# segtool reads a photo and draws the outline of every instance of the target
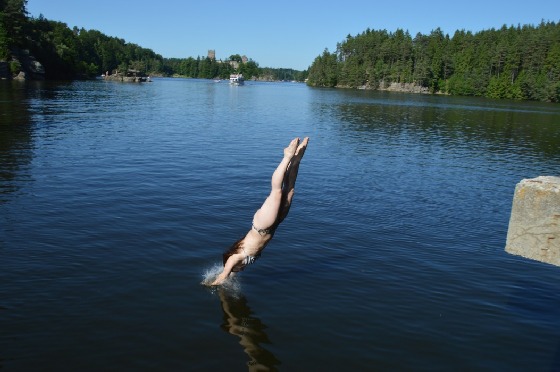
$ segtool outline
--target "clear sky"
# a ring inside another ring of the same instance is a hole
[[[31,17],[38,17],[41,13],[46,19],[64,22],[69,26],[97,30],[109,36],[114,36],[150,49],[164,57],[172,58],[205,57],[209,49],[215,49],[217,59],[225,59],[234,54],[246,55],[263,67],[306,69],[325,48],[334,51],[337,43],[343,41],[348,34],[355,35],[368,29],[394,31],[399,28],[409,31],[412,37],[419,32],[426,34],[438,27],[451,36],[458,29],[476,32],[481,30],[521,24],[538,25],[542,20],[560,22],[560,0],[472,0],[468,1],[432,0],[406,0],[381,2],[372,0],[311,0],[256,1],[244,0],[169,0],[157,1],[137,0],[133,1],[97,0],[28,0],[27,9]]]

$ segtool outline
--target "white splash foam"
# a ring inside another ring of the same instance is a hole
[[[223,266],[219,264],[214,264],[213,266],[207,269],[206,270],[203,274],[203,279],[201,283],[203,285],[209,286],[223,270]]]
[[[206,269],[202,276],[201,284],[207,286],[211,286],[211,285],[219,274],[223,271],[223,266],[217,263],[210,267]],[[236,293],[240,292],[241,287],[240,283],[238,279],[238,275],[231,275],[219,286],[232,295]]]

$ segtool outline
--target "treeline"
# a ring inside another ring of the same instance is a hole
[[[408,32],[400,29],[393,33],[382,30],[375,31],[369,29],[355,37],[348,35],[345,41],[337,44],[337,50],[331,54],[327,49],[315,59],[309,69],[308,84],[312,86],[329,87],[361,87],[373,89],[382,89],[393,83],[409,83],[426,88],[433,93],[556,102],[560,102],[560,23],[542,21],[538,26],[528,25],[487,30],[475,33],[462,30],[456,31],[451,38],[438,28],[427,35],[419,33],[413,38]]]
[[[98,75],[107,71],[120,70],[126,70],[132,68],[144,71],[156,71],[161,69],[163,65],[163,58],[151,50],[126,42],[122,39],[107,36],[98,31],[74,28],[70,29],[65,23],[48,20],[41,16],[34,18],[29,18],[26,10],[27,0],[0,0],[0,60],[10,61],[11,74],[17,74],[23,67],[20,62],[22,55],[31,54],[43,65],[46,79],[71,79],[79,77],[89,77]]]
[[[259,67],[258,63],[252,60],[243,63],[240,56],[238,54],[230,56],[226,61],[212,59],[207,57],[203,58],[199,57],[195,58],[191,57],[183,59],[177,58],[164,58],[161,73],[166,76],[171,76],[176,75],[185,77],[213,79],[215,78],[226,79],[233,73],[240,73],[249,78],[253,78],[263,80],[290,80],[304,81],[307,76],[307,72],[290,69],[274,68],[263,68]],[[235,68],[231,62],[237,62],[237,68]]]
[[[232,55],[228,61],[223,62],[208,58],[165,58],[149,49],[137,45],[116,37],[110,37],[98,31],[75,27],[71,29],[64,23],[46,19],[41,15],[37,18],[29,17],[26,8],[27,0],[0,0],[0,61],[8,61],[12,75],[17,75],[24,67],[21,63],[21,55],[28,52],[44,66],[46,79],[72,79],[98,76],[107,72],[137,70],[149,75],[170,76],[182,76],[196,78],[226,78],[233,72],[243,73],[247,78],[259,78],[265,75],[273,80],[305,80],[306,72],[287,69],[260,68],[252,59],[243,64],[239,55]],[[234,69],[230,61],[238,62],[238,68]]]
[[[224,62],[215,59],[198,57],[195,59],[191,57],[185,59],[173,58],[164,60],[164,74],[168,76],[173,75],[196,78],[208,78],[206,79],[218,78],[227,79],[231,73],[237,72],[249,77],[259,75],[259,68],[257,63],[251,60],[243,64],[240,55],[231,55],[228,61]],[[237,70],[229,61],[235,61],[238,65]]]
[[[107,36],[98,31],[74,28],[70,30],[65,23],[51,21],[40,17],[36,19],[29,19],[29,30],[30,42],[27,48],[34,57],[43,64],[47,78],[56,79],[67,79],[97,76],[108,71],[112,74],[113,70],[126,71],[130,68],[141,71],[160,71],[163,66],[163,58],[149,49],[143,48],[135,44],[127,43],[122,39]]]

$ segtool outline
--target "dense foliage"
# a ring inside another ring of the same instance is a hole
[[[12,46],[23,45],[25,37],[25,32],[24,28],[27,20],[27,13],[26,8],[27,0],[0,0],[0,60],[8,58],[11,45]]]
[[[500,30],[492,29],[474,33],[462,30],[456,31],[451,39],[438,28],[427,35],[417,34],[413,39],[407,31],[399,30],[391,33],[384,30],[374,31],[369,29],[354,37],[348,35],[345,41],[338,44],[336,52],[332,53],[326,50],[314,60],[309,70],[308,84],[312,86],[331,87],[362,87],[374,89],[383,88],[392,83],[409,83],[428,88],[431,92],[458,95],[484,96],[494,98],[522,99],[560,102],[560,23],[542,22],[537,26],[503,26]]]
[[[150,50],[114,37],[110,37],[98,31],[75,28],[71,29],[64,23],[48,20],[41,16],[37,18],[29,18],[26,10],[27,0],[0,0],[0,60],[9,61],[14,56],[16,61],[20,51],[28,51],[44,66],[47,79],[70,79],[78,77],[87,77],[98,76],[102,73],[135,69],[147,74],[169,76],[174,75],[197,78],[228,78],[230,73],[239,72],[250,78],[258,78],[263,76],[271,80],[304,80],[307,73],[289,69],[280,69],[260,68],[257,63],[251,60],[239,64],[236,70],[229,61],[241,62],[241,57],[237,55],[231,56],[229,60],[223,62],[208,58],[167,59]],[[16,62],[12,68],[12,73],[17,73],[21,66]]]
[[[249,61],[246,63],[239,63],[237,70],[229,63],[225,63],[208,57],[204,58],[199,57],[195,59],[191,57],[185,59],[173,58],[164,60],[163,72],[167,75],[176,75],[197,78],[229,78],[229,74],[236,72],[242,73],[246,76],[259,76],[259,71],[258,64],[253,61]],[[233,60],[233,55],[229,60]]]
[[[48,78],[71,78],[79,76],[90,76],[97,75],[102,72],[118,70],[125,71],[130,67],[141,71],[152,71],[160,69],[163,63],[163,58],[152,51],[134,44],[128,43],[121,39],[107,36],[98,31],[81,29],[69,29],[65,23],[50,21],[41,17],[29,20],[29,33],[31,41],[27,48],[44,66]]]

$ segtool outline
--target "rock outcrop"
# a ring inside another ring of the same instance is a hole
[[[412,83],[398,83],[394,82],[387,85],[381,84],[378,90],[398,92],[413,93],[422,93],[426,94],[430,93],[429,88],[419,85]]]
[[[124,74],[120,72],[116,71],[112,74],[107,73],[103,75],[103,79],[111,81],[128,82],[144,82],[151,81],[149,77],[146,76],[138,70],[130,69]]]
[[[31,55],[28,50],[12,50],[12,59],[10,62],[6,61],[0,61],[0,78],[4,79],[29,80],[45,80],[45,70],[42,64]],[[16,63],[22,68],[16,76],[12,76],[12,72],[10,69],[10,63]]]
[[[555,265],[560,267],[560,177],[541,176],[533,179],[525,179],[518,183],[515,190],[505,250],[509,253]]]
[[[382,81],[377,84],[372,84],[369,82],[361,86],[358,86],[357,89],[364,90],[371,90],[386,91],[395,92],[412,93],[416,93],[429,94],[430,92],[429,88],[413,83],[399,83],[395,82],[389,83]],[[336,88],[354,88],[353,86],[349,86],[337,85]]]

